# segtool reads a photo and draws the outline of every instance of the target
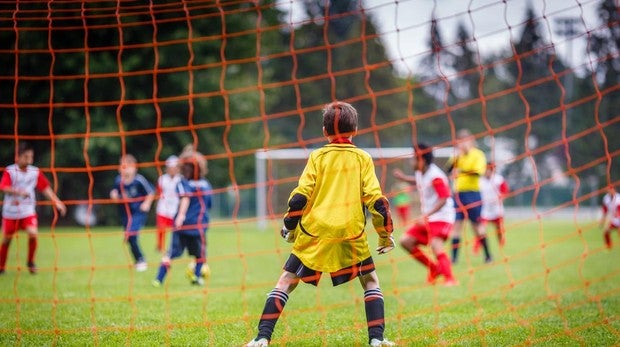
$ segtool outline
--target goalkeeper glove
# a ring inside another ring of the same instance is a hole
[[[281,236],[285,239],[285,241],[289,243],[293,243],[295,241],[296,237],[296,235],[295,230],[289,230],[284,226],[283,226],[280,231]]]
[[[384,237],[380,237],[379,239],[378,246],[376,250],[379,254],[384,254],[390,251],[394,248],[395,244],[393,237],[390,235],[391,236]]]

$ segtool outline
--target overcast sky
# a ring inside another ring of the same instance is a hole
[[[426,54],[430,19],[434,13],[439,25],[445,47],[453,43],[457,24],[462,21],[476,39],[472,47],[479,50],[483,54],[494,52],[511,50],[510,41],[518,38],[521,32],[527,5],[531,3],[537,16],[541,21],[542,32],[546,37],[547,42],[555,44],[556,53],[578,69],[585,64],[589,64],[585,52],[587,31],[596,30],[601,24],[597,18],[596,9],[602,0],[412,0],[362,0],[366,11],[372,16],[390,57],[401,72],[407,74],[416,70],[419,58]],[[575,17],[578,21],[574,28],[578,30],[578,34],[567,37],[558,35],[556,31],[561,27],[557,23],[558,18]],[[302,19],[303,14],[294,1],[280,0],[280,5],[289,11],[289,20],[293,23]]]

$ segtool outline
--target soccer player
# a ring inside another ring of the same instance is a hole
[[[370,346],[394,346],[393,342],[384,338],[384,301],[364,230],[366,220],[365,209],[372,215],[372,223],[379,236],[377,252],[382,254],[394,249],[393,228],[388,201],[381,191],[371,156],[350,142],[357,131],[358,115],[354,107],[345,102],[332,102],[323,108],[323,133],[330,143],[311,153],[296,188],[291,192],[281,234],[287,241],[293,243],[293,248],[274,289],[269,293],[258,326],[258,334],[247,346],[268,346],[277,321],[289,297],[300,281],[317,286],[323,272],[331,273],[332,284],[336,286],[358,278],[364,291],[364,300]]]
[[[408,224],[411,205],[410,190],[410,186],[403,182],[399,182],[395,184],[393,190],[395,193],[392,199],[392,204],[396,210],[398,218],[399,216],[400,225],[405,226]]]
[[[608,249],[612,249],[612,244],[611,233],[614,229],[620,231],[620,193],[617,193],[616,190],[612,184],[610,184],[607,189],[607,193],[604,195],[601,206],[602,210],[602,214],[600,222],[600,226],[604,231],[604,236],[605,244]]]
[[[481,198],[479,180],[486,170],[486,158],[484,153],[476,147],[476,142],[474,137],[470,131],[466,129],[458,130],[457,137],[457,154],[448,160],[448,171],[454,178],[454,182],[456,194],[455,198],[456,218],[453,230],[452,241],[452,263],[455,264],[458,259],[458,251],[459,251],[464,220],[469,219],[473,228],[474,232],[484,251],[485,261],[487,264],[493,260],[486,240],[485,229],[481,223],[480,217],[481,211]]]
[[[30,274],[36,274],[37,270],[35,258],[38,241],[38,220],[36,210],[36,191],[39,191],[52,202],[62,217],[66,214],[66,207],[53,191],[48,180],[38,167],[32,165],[34,160],[34,150],[28,142],[20,142],[17,147],[17,153],[16,162],[6,167],[0,181],[0,189],[4,194],[2,213],[2,220],[3,238],[0,247],[0,274],[4,274],[10,242],[18,230],[25,230],[28,235],[28,243],[27,266]]]
[[[177,185],[181,179],[178,166],[178,156],[172,155],[165,160],[166,172],[162,175],[158,177],[156,189],[159,199],[156,208],[156,224],[157,232],[156,249],[161,253],[165,252],[166,234],[167,229],[172,228],[174,224],[174,218],[177,212],[179,202],[179,198],[177,192]]]
[[[147,271],[147,264],[140,246],[138,238],[140,231],[144,226],[146,222],[150,208],[155,197],[155,192],[151,184],[141,174],[137,173],[137,160],[132,154],[125,154],[120,158],[119,175],[116,177],[113,189],[110,192],[110,198],[114,201],[120,202],[119,207],[119,212],[124,229],[125,235],[125,240],[129,243],[131,252],[135,262],[135,269],[139,272]]]
[[[206,233],[209,221],[209,215],[208,211],[211,207],[211,185],[205,177],[207,173],[206,160],[202,166],[197,157],[202,157],[197,151],[180,157],[182,179],[177,186],[177,191],[180,201],[178,212],[175,218],[171,244],[167,254],[163,256],[156,278],[152,283],[156,288],[161,286],[170,267],[171,260],[180,257],[186,248],[189,255],[195,257],[195,264],[194,273],[189,274],[191,283],[195,285],[204,285],[204,280],[201,275],[203,266],[207,266],[206,261]]]
[[[500,174],[496,172],[496,167],[493,162],[489,162],[484,176],[480,177],[480,190],[482,203],[481,216],[481,222],[485,229],[488,223],[494,224],[498,238],[500,247],[504,247],[505,241],[504,212],[503,199],[510,189],[504,177]],[[477,239],[474,244],[474,253],[477,253],[480,245]]]
[[[453,276],[451,263],[444,249],[444,245],[452,230],[455,219],[455,210],[447,176],[438,166],[433,163],[433,156],[432,149],[420,142],[414,150],[413,168],[416,176],[406,175],[399,169],[394,170],[393,174],[398,179],[413,185],[418,189],[422,214],[416,221],[414,225],[403,234],[400,240],[401,246],[413,257],[427,268],[427,280],[428,284],[434,284],[439,275],[443,275],[445,280],[444,286],[453,286],[459,284]],[[429,245],[437,261],[432,261],[420,250],[419,245]]]

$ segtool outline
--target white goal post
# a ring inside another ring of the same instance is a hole
[[[258,226],[264,229],[267,225],[267,191],[268,187],[267,170],[267,161],[272,160],[305,160],[314,149],[302,148],[295,148],[291,149],[261,150],[255,152],[256,195],[256,215]],[[412,157],[413,148],[409,147],[389,147],[385,148],[361,148],[367,152],[375,159],[408,158]],[[437,147],[433,149],[433,154],[435,158],[442,158],[446,159],[454,155],[454,147]]]

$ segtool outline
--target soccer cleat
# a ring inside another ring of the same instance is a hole
[[[162,286],[162,282],[160,282],[160,281],[156,279],[151,282],[151,283],[153,287],[158,288]]]
[[[492,257],[487,257],[488,258],[485,258],[484,262],[486,263],[484,264],[489,264],[493,262],[493,261]]]
[[[431,265],[428,271],[427,278],[427,284],[431,284],[431,285],[435,284],[437,277],[441,274],[439,274],[437,266],[435,264],[431,264]]]
[[[135,268],[137,272],[143,272],[147,270],[148,268],[148,264],[144,261],[140,261],[136,263]]]
[[[443,284],[444,287],[451,287],[458,286],[459,284],[459,283],[456,279],[452,278],[453,279],[446,279],[444,283]]]
[[[379,339],[374,338],[370,341],[369,346],[374,347],[385,347],[396,346],[396,344],[384,338],[383,340],[379,340]]]
[[[5,270],[3,269],[1,270],[0,271],[0,275],[4,275],[5,274]]]
[[[253,340],[246,344],[246,347],[265,347],[269,345],[269,341],[265,338],[257,338]]]
[[[194,276],[194,277],[191,282],[192,285],[200,286],[204,286],[205,283],[203,278]]]
[[[37,269],[36,265],[32,262],[30,262],[27,264],[30,274],[34,274],[33,275],[37,273]]]

